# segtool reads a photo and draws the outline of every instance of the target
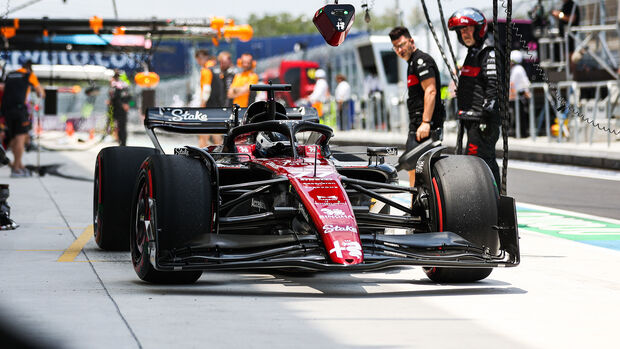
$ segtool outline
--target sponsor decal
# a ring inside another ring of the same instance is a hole
[[[422,174],[423,172],[424,167],[424,163],[423,161],[419,161],[416,163],[416,167],[415,170],[416,174]]]
[[[237,146],[237,151],[241,153],[251,153],[251,150],[249,146]]]
[[[317,195],[317,197],[316,197],[319,202],[328,202],[339,201],[339,198],[335,195],[331,195],[325,196]]]
[[[300,178],[301,183],[304,187],[315,188],[317,188],[338,189],[338,185],[337,184],[334,180],[318,178]]]
[[[348,232],[357,233],[357,229],[354,227],[347,225],[343,226],[337,225],[328,224],[323,226],[323,230],[325,234],[331,233],[334,232]]]
[[[338,208],[331,209],[327,208],[322,208],[321,211],[323,214],[319,215],[320,218],[325,219],[353,219],[354,217],[350,215],[348,215],[342,210]]]
[[[253,198],[252,197],[251,203],[251,207],[257,208],[258,209],[267,210],[266,204],[261,200],[257,200]]]
[[[468,154],[466,155],[477,155],[478,153],[478,146],[474,144],[470,144],[468,148]]]
[[[186,156],[189,155],[189,152],[187,148],[175,148],[174,150],[174,154],[177,155],[182,155]]]
[[[305,154],[306,156],[310,156],[314,157],[315,153],[317,153],[317,156],[321,154],[317,152],[318,146],[316,145],[306,145],[305,147],[304,145]]]
[[[419,65],[423,64],[423,59],[421,58],[420,59],[419,58],[417,62]]]
[[[461,73],[462,76],[473,77],[477,77],[480,72],[481,68],[479,67],[467,66],[463,66]]]
[[[361,245],[357,242],[347,240],[342,242],[342,246],[339,241],[334,241],[334,247],[329,252],[330,254],[335,253],[338,258],[343,258],[343,251],[346,251],[351,257],[360,258],[362,255],[362,250]]]
[[[463,24],[467,24],[469,21],[469,19],[464,17],[460,19],[460,23]]]
[[[198,110],[194,110],[193,114],[186,110],[182,109],[171,109],[169,113],[173,116],[168,120],[177,122],[180,121],[207,121],[208,119],[207,114],[203,113]]]

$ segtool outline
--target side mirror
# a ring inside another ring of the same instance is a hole
[[[347,4],[328,4],[317,11],[313,18],[313,22],[327,43],[332,46],[338,46],[344,41],[354,21],[355,15],[355,9],[353,5]]]
[[[368,165],[370,166],[372,162],[372,157],[375,157],[375,162],[377,165],[382,164],[385,162],[384,156],[394,156],[398,154],[398,151],[396,147],[367,147]]]

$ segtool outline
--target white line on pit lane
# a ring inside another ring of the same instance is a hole
[[[620,220],[616,220],[616,219],[598,216],[571,211],[559,209],[522,202],[516,202],[517,207],[542,211],[564,215],[577,217],[587,219],[595,220],[599,220],[607,223],[616,224],[620,224]],[[410,204],[410,194],[398,194],[394,196],[393,195],[393,199],[400,202],[404,204]],[[408,181],[401,180],[399,183],[402,186],[408,186]]]
[[[546,211],[546,212],[559,214],[567,216],[571,216],[585,219],[596,220],[602,221],[607,223],[620,225],[620,220],[587,214],[571,211],[559,209],[527,203],[521,202],[517,202],[515,206],[525,208],[541,211]]]
[[[507,167],[523,170],[539,172],[553,174],[586,178],[607,180],[616,181],[620,181],[620,171],[590,168],[575,166],[544,163],[538,163],[516,160],[510,160]],[[501,169],[501,162],[499,159],[498,163]]]

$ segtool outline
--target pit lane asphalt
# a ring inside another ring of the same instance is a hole
[[[205,273],[197,284],[188,286],[155,286],[140,282],[133,271],[127,252],[101,252],[90,238],[72,261],[57,262],[92,223],[92,183],[51,176],[17,179],[9,178],[9,169],[1,168],[0,183],[10,183],[12,216],[21,226],[15,231],[0,231],[0,307],[3,320],[17,326],[26,337],[48,347],[55,344],[63,348],[166,348],[170,347],[249,348],[400,348],[423,347],[461,348],[563,348],[608,347],[616,344],[616,318],[620,303],[619,252],[521,230],[522,263],[518,268],[496,269],[484,282],[464,285],[437,285],[427,280],[420,268],[396,268],[381,272],[347,274],[331,273],[306,275],[234,272],[228,273]],[[41,154],[42,164],[63,163],[62,171],[78,176],[91,177],[98,147],[82,152],[46,152]],[[130,144],[147,144],[145,139],[130,138]],[[27,153],[25,162],[35,164],[35,154]]]

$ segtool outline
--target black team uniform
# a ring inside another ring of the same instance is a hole
[[[575,3],[571,0],[564,2],[561,9],[565,16],[570,17],[574,7]],[[559,33],[560,37],[564,37],[565,33],[565,26],[570,25],[562,19],[558,19],[558,25]],[[579,26],[580,22],[580,14],[579,7],[575,5],[575,9],[574,16],[575,16],[574,20],[571,24],[571,26]],[[574,40],[571,35],[568,38],[569,53],[573,52],[575,47]],[[564,49],[564,47],[561,48]]]
[[[123,107],[124,104],[128,104],[130,97],[129,92],[127,87],[113,86],[110,92],[110,97],[112,108],[112,116],[116,123],[118,132],[119,144],[121,146],[126,146],[127,136],[127,123],[128,113]]]
[[[445,110],[442,103],[440,90],[441,86],[440,78],[437,66],[432,57],[417,48],[412,54],[408,62],[407,78],[408,94],[407,104],[410,122],[409,127],[409,131],[406,146],[406,152],[414,148],[419,144],[428,139],[430,136],[420,140],[420,143],[416,139],[416,132],[422,122],[424,106],[424,91],[421,85],[421,81],[435,77],[436,89],[435,105],[430,125],[431,131],[442,128],[445,117]]]
[[[457,92],[459,115],[463,122],[467,132],[468,141],[465,151],[466,155],[475,155],[483,159],[492,171],[498,186],[500,185],[499,167],[496,161],[495,147],[499,137],[501,120],[499,110],[498,71],[502,71],[500,65],[501,60],[496,60],[495,53],[492,46],[480,45],[481,46],[470,47],[462,68],[460,74]]]
[[[223,106],[226,107],[232,107],[232,103],[233,99],[229,99],[225,96],[227,96],[227,92],[231,85],[234,77],[236,73],[234,68],[230,67],[223,71],[220,66],[213,69],[214,77],[215,79],[216,75],[222,83],[223,95],[223,104],[218,106],[219,107]]]
[[[30,79],[31,73],[22,68],[7,75],[5,83],[4,93],[2,97],[1,109],[1,113],[5,116],[7,125],[7,136],[5,140],[7,146],[11,139],[18,135],[28,133],[32,127],[31,122],[27,107],[25,103],[28,90],[31,84]]]

